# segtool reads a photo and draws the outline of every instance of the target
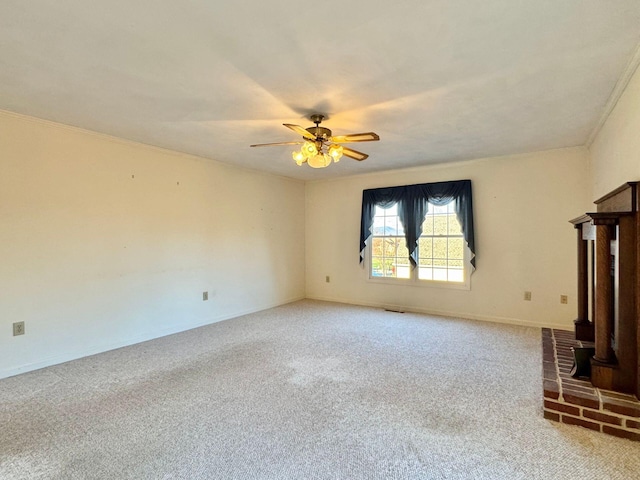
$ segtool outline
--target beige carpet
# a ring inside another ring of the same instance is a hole
[[[375,309],[311,301],[303,301],[0,381],[0,479],[421,479],[640,479],[640,444],[549,421],[542,418],[540,331],[533,329],[412,314],[390,313]]]

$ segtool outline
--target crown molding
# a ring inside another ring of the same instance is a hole
[[[608,119],[618,102],[636,71],[640,65],[640,42],[636,47],[635,51],[613,89],[600,118],[595,127],[590,134],[585,145],[589,149],[594,141]]]

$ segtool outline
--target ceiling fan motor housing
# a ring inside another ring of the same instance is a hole
[[[329,138],[330,138],[332,133],[330,129],[322,127],[316,126],[312,127],[310,127],[306,128],[306,130],[317,138],[325,140]]]

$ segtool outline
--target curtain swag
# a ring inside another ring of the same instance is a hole
[[[417,264],[417,243],[422,231],[422,224],[428,212],[428,203],[440,206],[454,201],[454,209],[461,225],[464,239],[472,254],[471,263],[475,270],[475,250],[471,180],[454,181],[420,184],[363,190],[360,242],[360,264],[364,259],[364,250],[367,242],[372,235],[371,231],[375,212],[375,207],[388,208],[397,203],[399,219],[404,228],[406,244],[409,251],[409,260],[414,268]]]

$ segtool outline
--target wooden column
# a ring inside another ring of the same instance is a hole
[[[590,306],[591,312],[591,320],[593,324],[595,317],[595,293],[596,289],[595,280],[596,282],[595,275],[595,260],[596,256],[595,251],[595,239],[589,242],[591,267],[590,266],[591,273],[590,286],[589,286],[591,294]]]
[[[613,226],[608,223],[596,223],[596,276],[595,309],[595,361],[602,363],[613,363],[615,358],[612,347],[613,315],[613,288],[611,280],[611,241],[613,237]]]
[[[638,266],[636,248],[637,237],[635,225],[637,220],[632,216],[621,216],[618,221],[617,243],[618,247],[617,276],[616,291],[614,295],[616,299],[614,335],[615,340],[614,347],[616,360],[619,367],[614,374],[614,387],[626,392],[635,393],[637,382],[636,368],[637,369],[638,346],[636,338],[637,326],[637,300],[635,295]]]
[[[635,279],[636,289],[635,293],[636,301],[636,313],[635,317],[636,321],[636,389],[635,394],[638,399],[640,399],[640,214],[636,214],[636,274]],[[640,211],[640,198],[635,197],[634,211]]]
[[[583,239],[582,230],[582,224],[576,227],[578,234],[577,250],[578,252],[578,273],[577,298],[578,316],[575,323],[589,323],[588,316],[588,262],[587,241]]]
[[[577,233],[577,271],[578,275],[577,282],[577,317],[574,322],[575,334],[577,340],[592,342],[594,341],[594,326],[592,321],[589,321],[589,291],[595,291],[589,281],[589,248],[591,241],[594,237],[594,228],[591,224],[591,218],[587,216],[583,216],[576,219],[572,220]],[[593,320],[594,316],[592,313],[591,317]]]

